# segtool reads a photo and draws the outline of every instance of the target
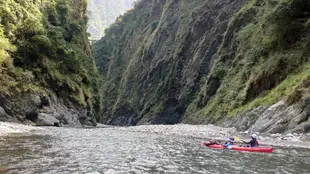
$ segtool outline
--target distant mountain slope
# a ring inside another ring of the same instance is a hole
[[[132,8],[135,0],[89,0],[88,3],[88,10],[90,11],[89,20],[89,26],[88,31],[91,35],[92,39],[96,39],[97,40],[101,38],[104,34],[104,30],[110,25],[115,22],[116,18],[126,12],[127,10]]]

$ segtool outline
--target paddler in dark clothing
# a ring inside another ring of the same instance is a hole
[[[258,147],[259,145],[258,141],[257,140],[257,135],[256,134],[252,134],[251,137],[252,138],[249,142],[243,141],[242,142],[249,145],[248,147]]]
[[[222,145],[226,148],[228,148],[232,146],[230,145],[234,145],[234,137],[229,137],[225,143]],[[206,146],[213,145],[217,145],[221,144],[219,143],[214,140],[210,140],[210,142],[209,143],[205,143]]]
[[[210,140],[210,142],[209,143],[205,143],[206,146],[213,145],[215,145],[220,144],[214,140]]]

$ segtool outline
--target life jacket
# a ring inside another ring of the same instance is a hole
[[[255,141],[255,146],[258,147],[259,145],[258,141],[256,139]]]
[[[224,144],[225,148],[230,149],[231,149],[233,144],[231,142],[227,142]]]
[[[258,139],[252,139],[251,144],[250,142],[250,147],[258,147],[259,145],[258,141],[256,140]]]

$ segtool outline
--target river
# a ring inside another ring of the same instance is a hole
[[[201,146],[202,139],[185,136],[176,136],[166,135],[144,132],[127,131],[126,129],[104,128],[87,129],[77,128],[50,128],[46,131],[40,131],[24,134],[16,134],[0,138],[0,173],[21,173],[25,174],[40,173],[106,173],[110,174],[117,173],[204,173],[239,173],[279,174],[288,173],[310,173],[310,151],[306,149],[288,148],[277,148],[273,154],[241,152],[209,149]]]

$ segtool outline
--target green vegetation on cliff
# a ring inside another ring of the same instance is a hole
[[[103,94],[104,98],[104,120],[112,124],[126,124],[161,123],[168,124],[181,122],[200,123],[216,122],[228,116],[262,105],[270,105],[282,99],[291,104],[299,101],[307,96],[309,87],[308,60],[310,53],[310,34],[310,2],[302,0],[233,0],[202,0],[184,1],[162,0],[142,0],[134,9],[118,19],[107,31],[106,36],[94,44],[94,56],[104,80]]]
[[[0,78],[0,92],[12,93],[33,92],[38,92],[46,95],[53,91],[56,95],[65,100],[72,101],[81,106],[91,109],[100,102],[100,98],[98,94],[99,76],[92,57],[87,32],[87,0],[6,0],[0,2],[0,69],[1,73]],[[97,110],[100,107],[96,106]]]
[[[88,31],[90,32],[92,40],[93,39],[98,40],[104,35],[105,29],[113,23],[115,22],[116,18],[124,13],[129,9],[133,8],[133,5],[136,0],[88,0],[88,8],[90,12],[89,17],[89,24]]]
[[[267,106],[275,103],[280,100],[285,100],[291,104],[299,101],[303,97],[308,97],[306,90],[302,90],[303,86],[302,84],[309,80],[307,68],[310,54],[309,49],[310,47],[309,38],[310,40],[309,29],[306,24],[310,17],[310,4],[308,1],[296,0],[284,0],[264,1],[252,0],[237,13],[234,16],[231,20],[224,39],[220,48],[215,56],[213,67],[208,77],[218,78],[221,84],[214,95],[208,96],[205,91],[210,90],[213,79],[209,78],[206,84],[200,93],[200,98],[196,99],[192,105],[192,110],[188,110],[187,115],[190,116],[192,111],[197,113],[202,120],[207,116],[219,119],[224,118],[227,114],[234,115],[238,112],[243,112],[263,105]],[[202,104],[202,107],[194,107]]]

